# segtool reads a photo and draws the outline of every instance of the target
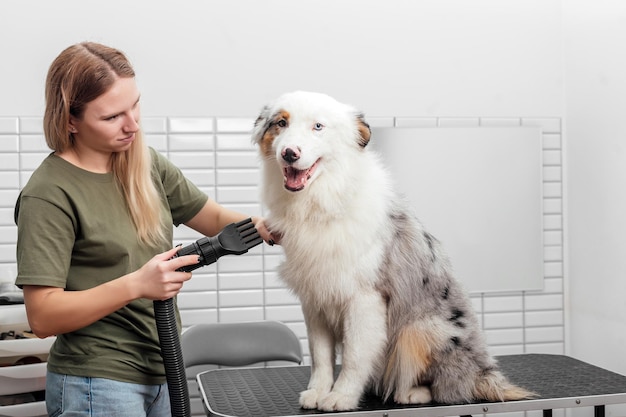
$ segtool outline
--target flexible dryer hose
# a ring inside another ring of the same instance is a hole
[[[174,298],[164,300],[155,300],[153,304],[156,323],[168,387],[172,417],[190,417],[191,413],[187,381],[176,316]],[[176,256],[196,254],[200,257],[199,263],[181,269],[188,272],[209,264],[215,263],[219,257],[230,254],[241,255],[263,241],[250,218],[240,222],[227,225],[218,235],[211,237],[204,237],[179,250]]]

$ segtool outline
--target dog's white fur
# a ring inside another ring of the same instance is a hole
[[[262,157],[262,199],[269,210],[268,223],[273,232],[281,235],[285,258],[279,270],[281,278],[300,299],[307,327],[312,363],[312,374],[307,390],[300,394],[301,407],[331,411],[356,409],[363,393],[369,390],[400,403],[465,402],[477,399],[518,399],[532,394],[511,384],[498,372],[496,362],[488,355],[469,299],[451,275],[448,261],[436,241],[408,211],[394,192],[390,176],[377,155],[369,150],[370,130],[362,115],[352,107],[320,93],[296,92],[283,95],[263,109],[255,124],[253,137]],[[333,377],[337,349],[341,349],[341,371],[336,381]]]

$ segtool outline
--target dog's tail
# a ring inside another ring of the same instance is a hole
[[[490,369],[481,374],[477,379],[474,389],[474,398],[489,401],[504,401],[528,399],[537,397],[537,394],[520,387],[513,384],[499,371],[495,369]]]

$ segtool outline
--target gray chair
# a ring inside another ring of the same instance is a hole
[[[252,322],[195,324],[182,331],[181,340],[181,346],[188,382],[192,416],[202,416],[206,415],[199,395],[196,377],[198,373],[221,367],[230,367],[298,364],[302,363],[302,351],[300,341],[293,331],[283,323],[275,321],[256,321]]]

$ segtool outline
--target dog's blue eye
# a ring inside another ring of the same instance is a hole
[[[275,123],[280,127],[286,127],[287,125],[287,123],[285,119],[282,119]]]
[[[320,123],[315,123],[313,127],[314,130],[319,131],[323,129],[324,127],[324,125]]]

